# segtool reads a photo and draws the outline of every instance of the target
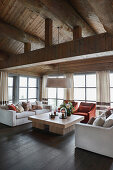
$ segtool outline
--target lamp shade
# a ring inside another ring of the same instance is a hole
[[[72,86],[71,80],[68,78],[48,78],[47,81],[46,87],[49,88],[71,88]]]

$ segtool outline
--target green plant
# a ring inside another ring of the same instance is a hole
[[[65,102],[59,106],[61,107],[59,108],[66,108],[67,112],[67,116],[70,116],[74,109],[74,108],[71,102],[65,103]]]

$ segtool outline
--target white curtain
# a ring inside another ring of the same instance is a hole
[[[0,104],[4,104],[8,102],[8,73],[6,72],[0,72]]]
[[[42,98],[48,98],[48,89],[46,88],[47,80],[48,76],[46,75],[44,75],[42,79]]]
[[[73,87],[69,88],[64,89],[64,99],[67,100],[74,100],[74,79],[73,74],[66,74],[66,78],[72,79],[71,80],[72,86]]]
[[[96,72],[96,97],[97,95],[96,99],[97,97],[97,102],[105,102],[109,103],[110,101],[110,72],[108,71],[100,71]]]

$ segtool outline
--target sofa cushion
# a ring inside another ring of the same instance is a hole
[[[106,120],[103,126],[104,127],[108,128],[113,126],[113,119],[109,119],[107,120]]]
[[[32,105],[32,110],[42,110],[42,107],[37,105]]]
[[[9,110],[13,110],[16,111],[16,107],[12,104],[10,105],[8,105]]]
[[[19,113],[23,112],[24,110],[24,108],[20,105],[22,104],[18,104],[14,107],[16,107],[16,112]]]
[[[83,112],[77,112],[72,114],[76,115],[87,116],[88,116],[88,114]]]
[[[50,112],[50,110],[48,109],[43,109],[41,110],[34,110],[36,114],[41,114]]]
[[[94,121],[96,118],[95,117],[91,117],[91,118],[88,122],[88,124],[92,125]]]
[[[108,109],[105,113],[106,118],[107,118],[112,114],[112,110],[110,109]]]
[[[105,117],[98,117],[94,120],[93,125],[96,126],[103,126],[105,122]]]
[[[21,113],[16,113],[16,118],[18,119],[28,117],[36,114],[34,113],[36,112],[29,111],[25,111]]]
[[[104,127],[108,127],[106,128],[111,127],[113,126],[113,114],[111,114],[105,121],[105,122],[103,126]]]
[[[91,106],[93,109],[94,103],[91,103],[81,102],[80,105],[85,106]]]
[[[9,110],[9,108],[7,104],[5,105],[0,105],[0,109]]]
[[[42,102],[43,101],[36,101],[36,105],[43,107]]]
[[[24,109],[24,111],[32,111],[32,107],[30,102],[22,102],[22,106]]]
[[[80,105],[79,108],[79,112],[86,112],[86,113],[91,111],[92,107],[93,106],[84,106]]]

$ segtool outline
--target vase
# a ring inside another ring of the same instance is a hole
[[[67,116],[71,116],[71,110],[69,109],[67,109]]]

